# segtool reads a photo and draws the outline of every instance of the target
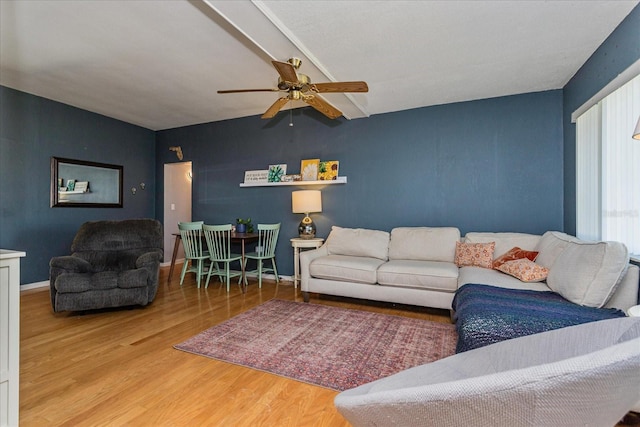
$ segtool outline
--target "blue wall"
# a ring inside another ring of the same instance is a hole
[[[66,105],[0,86],[0,247],[26,251],[28,256],[21,261],[21,280],[23,284],[48,280],[48,264],[51,257],[69,254],[71,242],[80,224],[88,220],[154,217],[155,190],[155,132]],[[124,208],[50,208],[50,160],[52,156],[114,164],[124,165]],[[134,196],[127,190],[141,182],[147,183],[147,190]]]
[[[375,115],[367,119],[330,121],[311,109],[294,110],[294,128],[289,127],[289,113],[282,113],[270,122],[256,116],[157,132],[157,181],[161,182],[163,164],[176,161],[175,154],[167,149],[171,145],[181,145],[186,161],[193,161],[193,219],[213,223],[229,223],[240,217],[251,217],[254,222],[283,222],[277,255],[281,275],[293,272],[292,251],[288,240],[296,235],[301,215],[291,213],[291,193],[297,186],[239,188],[245,170],[266,169],[269,164],[286,163],[288,173],[299,173],[301,159],[314,158],[340,161],[340,175],[349,177],[346,185],[330,185],[323,188],[323,213],[312,215],[320,236],[327,236],[332,225],[389,230],[397,226],[458,226],[463,234],[469,231],[512,231],[540,233],[550,229],[561,230],[563,225],[562,152],[562,91],[549,91]],[[155,198],[157,217],[162,218],[163,201],[160,188]]]
[[[0,87],[0,247],[24,250],[29,254],[22,262],[22,284],[42,281],[48,278],[48,261],[53,256],[67,254],[78,224],[88,220],[139,217],[163,218],[163,165],[177,160],[169,145],[181,145],[194,168],[193,217],[210,222],[232,222],[237,216],[252,217],[255,222],[283,222],[278,257],[281,274],[291,274],[293,267],[288,239],[295,236],[300,216],[290,212],[290,193],[298,187],[269,187],[239,188],[245,170],[264,169],[272,163],[287,163],[289,173],[299,172],[300,159],[340,160],[340,174],[348,177],[348,184],[323,187],[323,213],[314,215],[319,234],[326,237],[332,225],[386,229],[402,225],[457,226],[463,231],[517,231],[539,233],[551,228],[575,233],[575,129],[569,114],[640,57],[640,9],[638,5],[562,90],[528,94],[412,110],[349,121],[339,119],[331,122],[310,109],[294,111],[295,126],[290,129],[286,112],[267,122],[253,117],[155,132],[38,97]],[[49,208],[50,156],[65,157],[124,165],[124,209]],[[145,181],[148,190],[132,196],[128,188]]]
[[[626,69],[640,58],[640,5],[635,7],[632,11],[563,88],[564,164],[564,177],[565,197],[564,224],[566,232],[575,235],[576,229],[576,211],[575,207],[576,199],[576,166],[575,161],[576,149],[575,140],[576,136],[575,125],[571,123],[571,114]]]

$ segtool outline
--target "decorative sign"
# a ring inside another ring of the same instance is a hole
[[[245,171],[244,179],[244,183],[264,183],[268,182],[269,174],[269,170],[254,170],[250,171]]]

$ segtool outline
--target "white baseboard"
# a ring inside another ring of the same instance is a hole
[[[50,282],[47,280],[48,281],[34,282],[36,283],[25,284],[20,286],[20,291],[32,290],[33,289],[45,288],[49,287]]]
[[[279,275],[280,279],[285,281],[289,281],[293,282],[293,276],[287,276]],[[271,274],[264,274],[263,277],[267,279],[274,280],[275,282],[275,275]],[[175,263],[176,268],[179,264],[183,264],[185,260],[184,258],[180,259],[177,259]],[[172,264],[169,260],[168,262],[164,262],[159,265],[162,267],[168,267]],[[258,274],[248,274],[247,277],[256,278]],[[178,273],[179,274],[181,273],[179,272],[182,267],[179,268],[174,270],[174,275],[177,269]]]
[[[20,285],[20,291],[24,291],[36,289],[48,288],[50,283],[47,279],[47,281],[36,282],[28,284]],[[293,282],[293,276],[284,276],[280,275],[280,280]],[[262,274],[265,279],[275,280],[275,275],[271,274]],[[255,278],[258,276],[256,274],[246,276],[248,277]],[[170,265],[170,263],[166,263],[166,267]],[[177,261],[176,264],[181,263],[181,261]]]
[[[168,262],[162,262],[160,265],[160,267],[168,267],[171,265],[171,261],[166,261]],[[180,259],[177,259],[175,263],[176,265],[185,263],[184,262],[184,258]]]
[[[293,282],[293,276],[287,276],[279,275],[280,280],[283,281],[289,281]],[[263,274],[263,278],[275,281],[275,275],[271,274]],[[257,274],[248,274],[247,277],[253,278],[257,278]]]

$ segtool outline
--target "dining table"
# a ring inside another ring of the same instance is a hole
[[[248,242],[258,241],[259,237],[259,233],[246,233],[230,232],[231,243],[241,243],[241,280],[243,293],[246,292],[245,267],[245,253],[246,255],[245,243]],[[167,281],[170,282],[172,277],[178,252],[178,248],[182,241],[180,233],[171,233],[175,237],[175,241],[172,256],[168,277]]]

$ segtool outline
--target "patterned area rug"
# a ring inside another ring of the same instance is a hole
[[[408,368],[440,359],[454,354],[457,338],[454,325],[429,321],[314,304],[279,300],[271,300],[205,331],[174,347],[180,350],[260,370],[339,391],[345,390],[395,373]]]

